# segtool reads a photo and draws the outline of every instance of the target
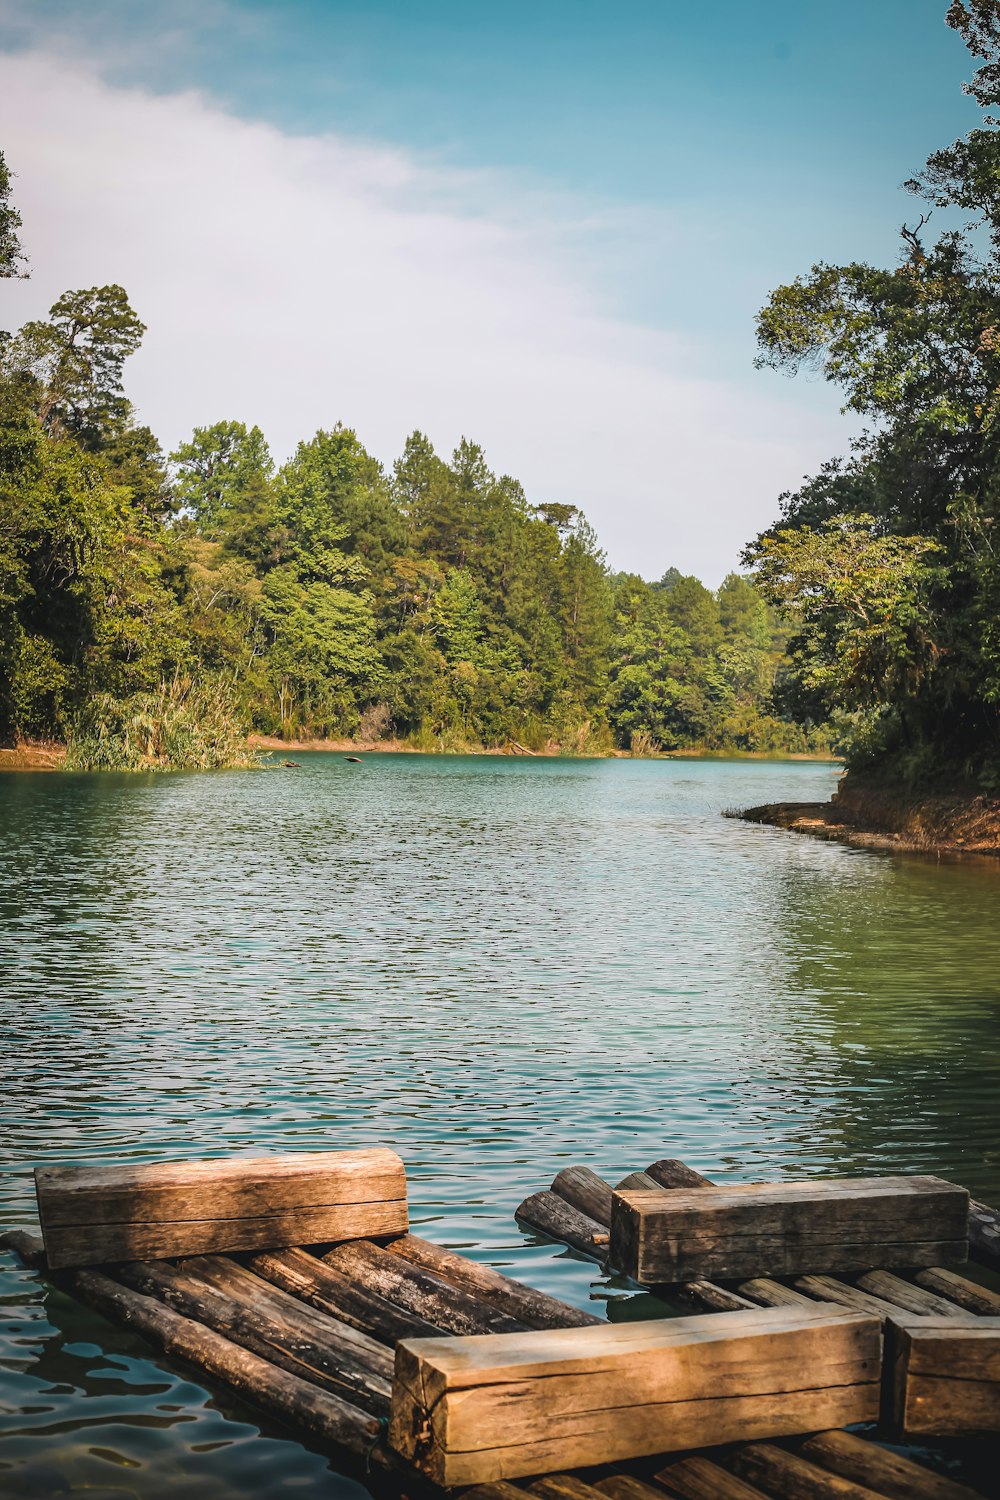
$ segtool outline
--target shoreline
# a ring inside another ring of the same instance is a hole
[[[470,746],[460,749],[426,749],[405,741],[393,739],[370,741],[347,738],[318,738],[290,741],[274,736],[251,734],[246,741],[251,748],[267,753],[279,752],[292,759],[297,753],[315,752],[355,754],[453,754],[537,758],[561,758],[562,748],[550,741],[543,750],[531,750],[514,742],[502,747]],[[564,757],[571,759],[599,759],[702,760],[709,759],[738,761],[801,762],[836,765],[840,760],[833,755],[799,752],[773,753],[746,751],[723,751],[695,747],[655,753],[649,756],[633,757],[628,751],[614,749],[589,755],[572,754]],[[57,771],[63,769],[66,756],[66,745],[54,742],[25,742],[16,746],[0,747],[0,771]]]
[[[853,786],[846,780],[828,803],[785,802],[765,804],[729,814],[739,819],[866,849],[952,858],[968,856],[991,859],[1000,858],[1000,800],[973,793],[944,793],[917,795],[886,787]]]

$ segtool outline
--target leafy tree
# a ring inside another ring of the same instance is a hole
[[[27,275],[26,258],[21,247],[20,234],[23,218],[11,201],[12,175],[5,159],[4,153],[0,150],[0,279],[19,278]]]
[[[249,490],[259,496],[273,474],[274,464],[260,427],[247,428],[241,421],[219,421],[208,427],[196,428],[191,439],[179,445],[170,455],[174,473],[174,488],[178,504],[192,516],[200,532],[205,536],[219,538],[231,529],[241,511],[241,503]]]

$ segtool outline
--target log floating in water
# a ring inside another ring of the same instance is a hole
[[[432,1273],[498,1311],[531,1328],[548,1328],[602,1324],[604,1320],[587,1311],[581,1310],[500,1273],[490,1267],[408,1233],[385,1247],[389,1253],[399,1256],[416,1266]]]
[[[308,1306],[234,1264],[231,1277],[222,1263],[213,1266],[207,1258],[172,1267],[158,1262],[123,1264],[115,1275],[131,1288],[159,1299],[178,1312],[220,1334],[280,1368],[305,1379],[380,1417],[389,1410],[393,1356],[381,1345],[356,1330]]]
[[[98,1270],[71,1270],[60,1277],[60,1283],[112,1321],[138,1332],[155,1348],[198,1369],[247,1398],[263,1410],[322,1441],[379,1464],[395,1467],[394,1457],[379,1443],[380,1423],[357,1406],[271,1363],[204,1325],[185,1316],[160,1301],[123,1285]],[[3,1237],[3,1243],[22,1254],[22,1245],[37,1265],[44,1252],[35,1237],[14,1232]]]
[[[566,1167],[557,1173],[551,1184],[551,1190],[585,1215],[606,1227],[610,1225],[613,1193],[611,1186],[592,1169],[584,1165]]]
[[[646,1173],[658,1186],[668,1189],[708,1187],[715,1187],[716,1184],[699,1172],[677,1159],[662,1159],[653,1163],[646,1169]]]
[[[514,1217],[556,1240],[560,1240],[602,1264],[606,1257],[609,1238],[606,1228],[576,1208],[552,1191],[543,1191],[529,1196],[516,1209]]]
[[[876,1419],[878,1412],[881,1329],[877,1319],[818,1306],[814,1309],[754,1309],[719,1318],[714,1315],[525,1333],[489,1338],[405,1341],[397,1347],[390,1436],[392,1446],[435,1482],[449,1486],[608,1463],[627,1458]]]
[[[1000,1317],[955,1316],[912,1316],[887,1321],[885,1360],[892,1407],[891,1420],[897,1432],[906,1437],[961,1436],[1000,1432]]]
[[[969,1218],[969,1240],[977,1258],[993,1268],[1000,1268],[1000,1211],[989,1207],[976,1200],[971,1200]]]
[[[980,1495],[959,1482],[930,1470],[906,1457],[849,1432],[834,1429],[811,1437],[798,1450],[799,1455],[856,1484],[866,1485],[888,1500],[983,1500]]]
[[[262,1249],[404,1233],[408,1227],[404,1166],[396,1152],[378,1148],[369,1150],[308,1153],[282,1156],[68,1168],[46,1166],[35,1171],[36,1192],[48,1263],[53,1269],[119,1261],[169,1258],[246,1249]]]
[[[416,1314],[400,1308],[384,1298],[363,1288],[317,1257],[299,1247],[252,1256],[247,1262],[249,1269],[284,1291],[389,1345],[408,1337],[433,1337],[444,1331],[439,1326]]]
[[[342,1245],[323,1257],[324,1261],[353,1282],[454,1334],[525,1331],[525,1325],[436,1275],[387,1252],[368,1242],[360,1241]]]
[[[930,1176],[831,1179],[654,1192],[628,1191],[614,1194],[610,1261],[643,1285],[707,1278],[716,1279],[864,1270],[874,1265],[919,1266],[966,1259],[967,1191]]]

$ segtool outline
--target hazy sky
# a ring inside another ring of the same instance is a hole
[[[0,0],[0,142],[14,171],[33,280],[0,284],[0,328],[40,315],[65,288],[121,281],[149,330],[127,380],[140,414],[170,447],[196,426],[231,416],[262,425],[279,459],[317,428],[343,420],[388,464],[417,426],[446,454],[463,434],[483,443],[493,467],[521,478],[531,500],[579,503],[596,525],[612,564],[656,577],[672,564],[715,583],[736,563],[742,543],[775,516],[777,496],[851,441],[832,387],[753,371],[755,313],[770,289],[821,259],[894,259],[899,222],[918,211],[898,185],[932,150],[969,128],[976,113],[959,88],[972,66],[960,40],[943,26],[945,0],[720,0],[366,0],[108,0]]]

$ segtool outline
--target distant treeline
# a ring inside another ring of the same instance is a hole
[[[230,420],[199,428],[166,459],[151,431],[136,424],[122,385],[123,365],[145,332],[120,286],[65,293],[44,319],[0,338],[0,737],[68,738],[77,765],[229,764],[243,756],[247,729],[285,736],[399,737],[430,749],[518,742],[535,750],[553,741],[567,751],[704,747],[722,750],[797,751],[826,748],[824,732],[776,717],[768,705],[784,647],[777,617],[747,580],[732,574],[715,593],[671,568],[658,583],[608,571],[591,527],[572,505],[530,504],[517,480],[491,472],[481,447],[463,440],[448,463],[415,431],[389,473],[340,425],[302,442],[289,462],[276,468],[261,430]],[[18,223],[0,156],[0,263],[19,273]]]

